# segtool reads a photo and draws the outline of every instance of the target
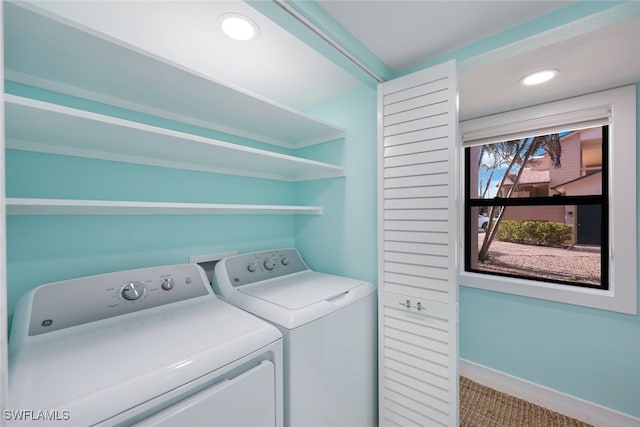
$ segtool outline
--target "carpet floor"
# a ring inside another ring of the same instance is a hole
[[[585,423],[512,396],[479,384],[464,377],[460,377],[460,427],[580,427],[594,427]]]

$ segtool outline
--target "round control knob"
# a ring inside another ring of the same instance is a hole
[[[265,268],[265,269],[269,270],[269,271],[274,269],[276,265],[276,263],[274,260],[270,259],[266,259],[263,264]]]
[[[121,295],[127,300],[132,300],[130,301],[136,300],[140,298],[144,295],[145,289],[144,284],[140,282],[128,282],[121,290]]]
[[[256,264],[255,263],[251,263],[247,265],[247,270],[250,272],[255,272],[257,268]]]
[[[161,283],[161,288],[164,290],[168,291],[174,288],[174,279],[172,278],[164,278]]]
[[[282,265],[286,265],[285,266],[289,264],[289,261],[287,257],[285,256],[283,257],[282,257],[281,261]]]

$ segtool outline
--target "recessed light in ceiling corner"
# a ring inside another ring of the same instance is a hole
[[[547,82],[552,79],[556,77],[560,72],[556,69],[547,69],[539,71],[527,75],[523,77],[520,81],[523,85],[527,86],[531,86],[536,85]]]
[[[219,17],[218,21],[224,33],[229,37],[235,40],[246,41],[256,38],[259,33],[259,27],[253,20],[244,15],[237,13],[225,13]]]

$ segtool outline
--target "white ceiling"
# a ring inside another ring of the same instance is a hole
[[[635,83],[640,81],[640,16],[555,43],[543,45],[541,40],[534,40],[529,44],[542,46],[521,54],[508,57],[464,72],[459,76],[460,118],[462,120],[515,109]],[[554,68],[561,71],[556,78],[542,85],[529,87],[520,84],[520,79],[528,73],[547,68]]]
[[[640,81],[640,18],[636,17],[607,25],[601,23],[609,19],[602,16],[596,20],[568,24],[566,29],[553,30],[501,49],[497,55],[487,54],[485,59],[470,65],[460,66],[459,85],[459,117],[463,120],[634,83]],[[381,1],[374,0],[340,1],[322,0],[318,4],[389,67],[395,71],[400,71],[549,13],[575,2],[571,1]],[[526,88],[518,82],[528,73],[545,68],[554,68],[560,70],[559,76],[548,84]]]
[[[360,86],[361,82],[245,3],[239,0],[223,1],[218,0],[196,1],[137,0],[57,1],[30,0],[37,7],[103,34],[125,42],[213,78],[244,89],[297,109],[303,109],[321,103]],[[259,27],[259,38],[244,42],[233,40],[224,35],[217,22],[219,17],[226,13],[240,13],[254,20]]]
[[[421,1],[389,0],[385,1],[345,0],[321,0],[316,2],[348,31],[361,42],[394,72],[399,72],[432,58],[511,28],[574,2],[575,1],[486,1],[482,0],[470,1]]]
[[[116,38],[210,76],[290,106],[304,110],[361,86],[360,81],[242,1],[72,1],[36,1],[31,2],[42,8],[112,37]],[[640,81],[640,18],[636,17],[608,25],[586,25],[594,27],[556,40],[543,33],[502,49],[501,55],[485,54],[483,60],[461,65],[460,84],[460,117],[465,119]],[[321,0],[318,4],[392,69],[398,70],[425,62],[438,55],[472,43],[569,4],[574,1],[477,1]],[[260,28],[260,36],[251,42],[237,42],[224,37],[216,23],[219,16],[229,12],[243,13],[256,21]],[[524,88],[517,83],[524,73],[548,66],[560,69],[560,77],[547,86]]]

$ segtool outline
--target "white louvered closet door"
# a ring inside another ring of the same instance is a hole
[[[455,61],[450,62],[381,84],[378,89],[379,173],[379,387],[380,426],[458,426],[457,317],[456,246],[457,237],[455,203],[457,187],[456,143],[457,121],[457,82]]]

